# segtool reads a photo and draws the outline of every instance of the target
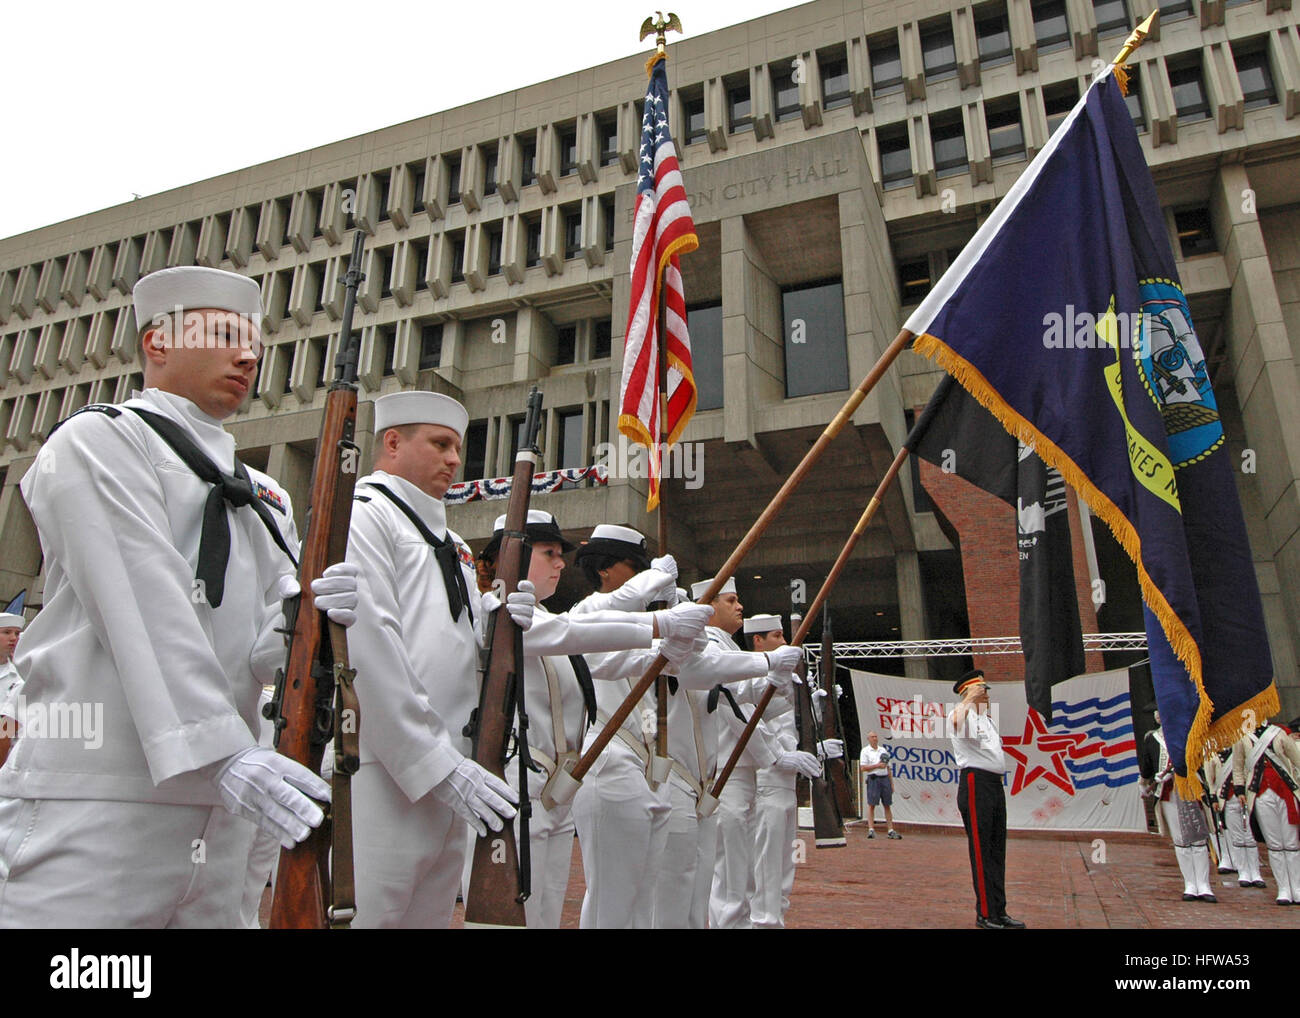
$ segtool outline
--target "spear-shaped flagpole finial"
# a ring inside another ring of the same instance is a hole
[[[651,34],[656,34],[656,47],[658,56],[666,56],[666,33],[671,30],[682,34],[683,30],[679,17],[674,13],[670,12],[665,19],[663,12],[655,11],[656,18],[647,17],[641,26],[639,39],[643,40]]]
[[[1155,8],[1151,13],[1129,36],[1112,62],[1115,66],[1123,66],[1129,57],[1145,40],[1152,29],[1158,17],[1159,8]]]

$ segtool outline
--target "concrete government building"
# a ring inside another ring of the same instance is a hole
[[[544,468],[589,466],[615,438],[646,50],[576,73],[0,240],[0,597],[29,587],[29,608],[41,605],[42,552],[18,485],[52,426],[85,403],[123,401],[141,382],[130,293],[139,277],[169,265],[198,264],[244,272],[262,285],[267,345],[254,394],[229,424],[245,461],[278,477],[292,493],[301,524],[338,329],[351,229],[366,231],[366,274],[355,316],[362,338],[360,430],[368,448],[374,396],[406,388],[434,389],[461,398],[470,412],[463,480],[508,474],[530,384],[544,392]],[[980,225],[1148,7],[1133,0],[821,0],[670,45],[671,122],[701,243],[682,263],[701,403],[687,432],[693,475],[666,483],[671,548],[689,582],[718,567],[918,302]],[[1286,719],[1300,712],[1300,134],[1300,35],[1291,0],[1167,0],[1156,32],[1137,53],[1128,102],[1155,180],[1239,475]],[[908,465],[857,550],[831,600],[838,640],[904,640],[1014,635],[1018,630],[1016,523],[1010,507],[927,464],[918,477]],[[940,374],[908,351],[866,401],[736,575],[747,612],[788,612],[791,580],[803,580],[811,599]],[[1108,532],[1072,507],[1077,583],[1086,632],[1142,629],[1135,575]],[[589,476],[533,498],[576,540],[604,520],[654,532],[642,478],[624,476],[616,457],[606,478]],[[476,498],[449,508],[450,525],[479,549],[505,502]],[[879,660],[873,669],[946,677],[970,658]],[[1019,657],[976,657],[994,678],[1020,678]],[[583,583],[571,568],[557,599],[576,599]],[[1092,652],[1091,668],[1133,660]]]

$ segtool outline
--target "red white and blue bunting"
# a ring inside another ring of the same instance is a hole
[[[606,485],[608,481],[608,468],[604,463],[587,466],[562,469],[534,474],[532,481],[532,493],[536,495],[557,491],[566,483],[578,483],[588,478],[594,485]],[[497,500],[508,498],[512,481],[510,477],[466,481],[453,485],[445,493],[443,500],[445,504],[456,505],[477,500]]]

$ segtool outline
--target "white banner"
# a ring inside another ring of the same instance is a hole
[[[1002,737],[1007,770],[1004,775],[1009,829],[1110,830],[1148,830],[1139,794],[1138,768],[1129,703],[1127,669],[1075,677],[1053,688],[1053,723],[1047,724],[1039,713],[1028,708],[1022,683],[991,683],[990,712]],[[959,700],[948,684],[850,670],[864,746],[868,732],[878,732],[880,745],[890,750],[894,816],[898,821],[961,826],[954,793],[958,774],[946,719]]]

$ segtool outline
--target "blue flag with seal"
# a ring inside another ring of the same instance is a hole
[[[1010,431],[1056,468],[1112,530],[1136,567],[1144,601],[1153,684],[1181,793],[1200,794],[1195,773],[1206,751],[1236,742],[1242,728],[1280,710],[1262,608],[1233,469],[1207,368],[1178,277],[1163,214],[1114,69],[1107,67],[904,326],[916,335],[915,349],[943,366]]]

